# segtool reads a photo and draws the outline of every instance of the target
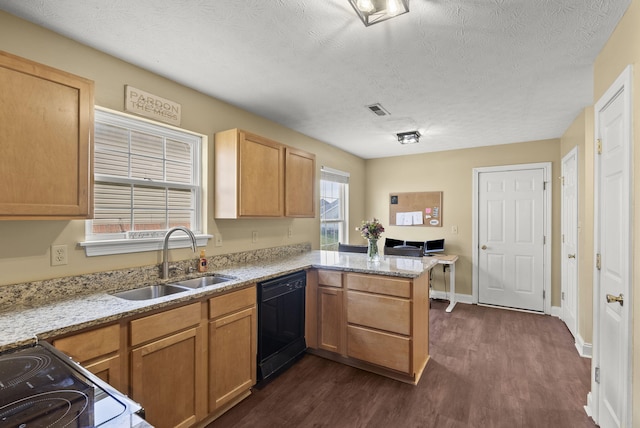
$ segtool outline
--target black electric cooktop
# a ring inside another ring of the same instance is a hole
[[[0,355],[0,426],[25,428],[34,427],[68,427],[72,428],[105,427],[120,420],[116,426],[127,426],[120,423],[130,414],[140,409],[136,404],[73,362],[66,356],[47,343],[43,343],[8,351]]]

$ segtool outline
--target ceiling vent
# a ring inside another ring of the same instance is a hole
[[[367,108],[373,113],[378,116],[386,116],[391,114],[383,108],[379,103],[375,103],[377,104],[368,105]]]

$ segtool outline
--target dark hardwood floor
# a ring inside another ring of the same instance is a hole
[[[251,396],[210,425],[209,428],[238,427],[522,427],[568,428],[573,427],[596,427],[583,409],[590,386],[590,360],[579,356],[573,344],[573,338],[559,318],[470,305],[458,304],[450,315],[444,312],[447,303],[433,301],[430,318],[430,360],[419,384],[412,386],[314,356],[308,355],[261,390],[255,390]]]

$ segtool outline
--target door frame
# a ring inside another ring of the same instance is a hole
[[[565,293],[567,288],[565,277],[567,270],[568,259],[565,253],[565,248],[564,235],[566,231],[565,218],[565,212],[567,205],[565,198],[565,188],[564,184],[565,172],[564,168],[565,160],[571,157],[575,157],[576,161],[575,175],[576,189],[575,201],[576,205],[575,214],[575,229],[576,236],[579,240],[579,216],[578,211],[580,202],[579,199],[579,151],[578,146],[574,146],[561,160],[561,195],[561,262],[560,266],[561,278],[561,293]],[[578,327],[580,314],[579,309],[578,289],[576,288],[572,302],[576,312],[573,326],[566,325],[574,337],[574,341],[577,343]],[[580,250],[578,243],[576,243],[575,253],[576,273],[576,285],[579,284]],[[561,297],[561,311],[563,323],[567,324],[565,317],[565,304],[566,300]]]
[[[479,232],[480,228],[479,221],[479,177],[481,173],[515,171],[537,169],[542,169],[543,171],[545,190],[543,197],[544,205],[543,209],[544,213],[544,223],[543,228],[545,239],[543,246],[543,290],[545,294],[544,303],[544,314],[551,314],[551,253],[552,233],[551,222],[552,182],[551,178],[552,166],[552,162],[541,162],[539,163],[521,164],[473,168],[472,217],[472,297],[474,305],[478,303],[479,293]]]
[[[600,276],[596,262],[600,247],[599,231],[600,227],[600,165],[597,158],[598,154],[597,146],[600,128],[598,117],[600,112],[622,91],[624,114],[627,121],[627,126],[625,130],[625,140],[629,154],[629,170],[628,179],[630,198],[633,194],[633,149],[632,130],[633,124],[632,85],[633,67],[628,65],[596,103],[594,110],[594,142],[594,222],[593,235],[594,239],[593,272],[593,351],[591,373],[591,390],[588,394],[585,409],[595,422],[599,424],[600,418],[599,412],[600,404],[599,384],[596,380],[596,368],[600,368],[600,293],[601,289]],[[626,390],[623,413],[628,422],[632,421],[632,364],[633,360],[632,343],[633,293],[633,219],[633,204],[629,205],[630,239],[628,245],[628,292],[625,296],[625,303],[629,302],[629,314],[627,322],[623,327],[628,346],[625,366]]]

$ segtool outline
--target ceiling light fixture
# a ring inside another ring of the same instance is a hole
[[[419,142],[419,139],[421,135],[418,131],[412,131],[408,132],[405,132],[396,134],[399,142],[402,144],[414,144]]]
[[[348,0],[366,27],[409,12],[409,0]]]

